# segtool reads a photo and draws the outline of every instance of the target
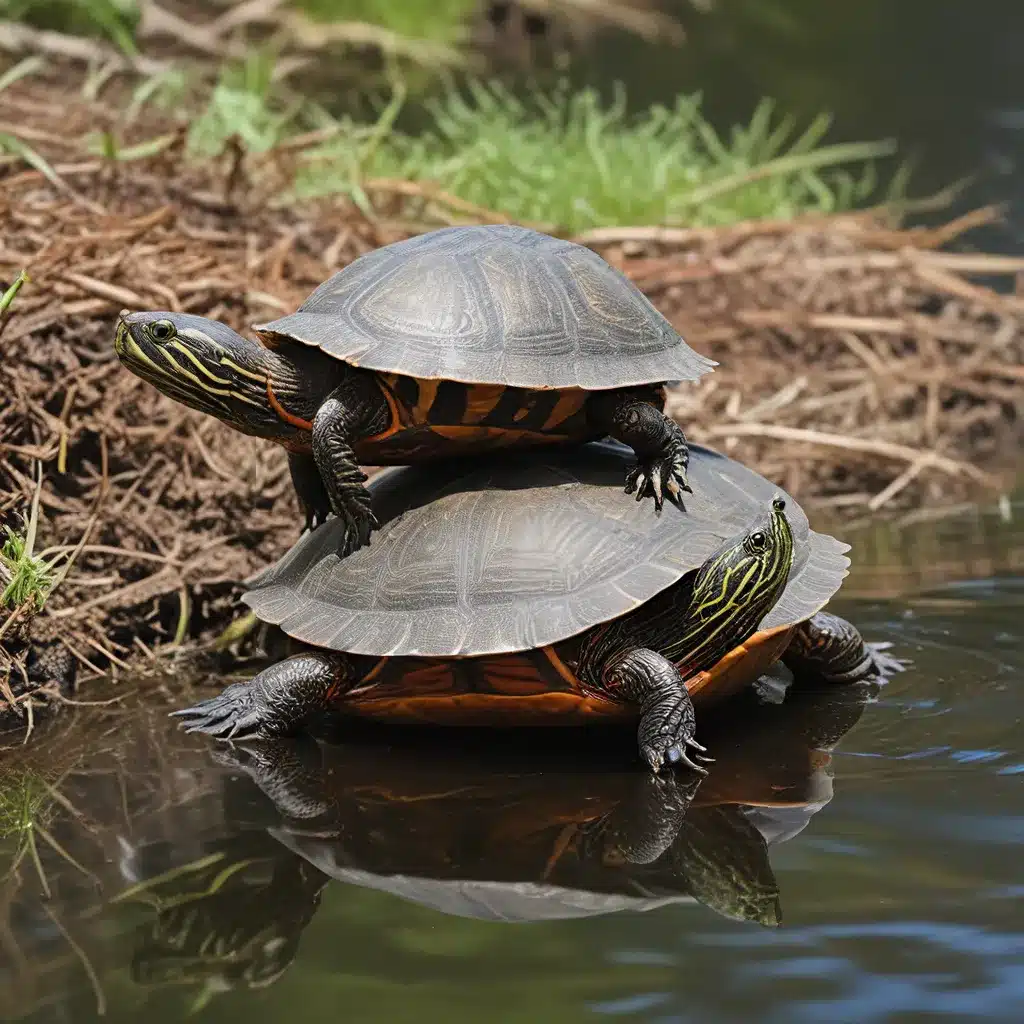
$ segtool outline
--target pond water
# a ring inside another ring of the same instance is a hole
[[[695,791],[686,776],[657,785],[636,767],[629,733],[483,735],[380,732],[344,737],[340,744],[228,747],[179,733],[164,712],[181,698],[172,679],[141,693],[140,706],[79,707],[44,727],[24,759],[7,750],[0,771],[5,837],[0,844],[0,1017],[30,1021],[147,1020],[268,1021],[700,1021],[1018,1021],[1024,1018],[1024,572],[1024,503],[855,535],[856,568],[837,608],[915,664],[876,694],[849,687],[795,693],[770,680],[701,728],[717,762]],[[653,863],[629,853],[666,826],[672,842]]]

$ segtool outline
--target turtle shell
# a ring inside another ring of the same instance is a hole
[[[693,351],[635,285],[589,248],[517,226],[494,225],[445,228],[370,251],[327,280],[293,314],[255,327],[265,335],[305,343],[353,365],[410,376],[541,389],[558,388],[606,389],[674,380],[695,380],[717,364]]]
[[[369,483],[380,524],[371,544],[340,560],[336,553],[344,523],[334,518],[301,538],[280,561],[254,578],[244,599],[262,620],[280,625],[290,636],[313,645],[367,656],[475,656],[522,651],[553,644],[633,610],[701,565],[723,542],[743,532],[776,494],[783,494],[794,539],[794,561],[782,597],[759,624],[762,631],[799,623],[820,609],[839,588],[848,568],[847,544],[810,530],[805,513],[784,491],[743,465],[705,447],[691,445],[689,475],[695,494],[686,496],[686,511],[667,503],[661,517],[623,495],[622,478],[633,453],[612,441],[515,457],[463,460],[445,468],[405,467],[384,471]]]

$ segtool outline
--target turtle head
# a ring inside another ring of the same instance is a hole
[[[788,580],[793,558],[793,536],[785,511],[787,500],[776,494],[766,512],[760,513],[742,534],[727,541],[701,565],[696,574],[687,611],[684,644],[692,657],[687,659],[696,671],[708,668],[734,646],[751,636],[761,620],[778,600]]]
[[[118,321],[114,345],[118,358],[127,368],[166,395],[194,409],[216,417],[245,433],[278,438],[286,423],[272,405],[275,393],[296,391],[296,368],[287,360],[254,341],[249,340],[222,323],[195,315],[164,311],[122,312]]]
[[[787,501],[776,494],[766,512],[759,514],[744,533],[724,543],[699,569],[694,586],[691,614],[703,606],[706,613],[715,615],[739,611],[753,604],[770,606],[781,592],[787,580],[793,557],[793,537],[785,511]]]

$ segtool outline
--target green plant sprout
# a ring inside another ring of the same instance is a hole
[[[0,550],[0,562],[7,571],[2,575],[9,578],[0,596],[0,606],[11,609],[27,605],[37,612],[42,609],[55,581],[55,565],[60,556],[48,561],[33,554],[28,534],[19,533],[8,526],[4,526],[5,537]]]

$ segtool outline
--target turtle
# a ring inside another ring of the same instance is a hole
[[[691,471],[701,490],[682,509],[671,503],[659,520],[616,496],[629,450],[613,441],[494,460],[471,458],[450,463],[442,474],[423,466],[385,469],[371,483],[383,519],[377,542],[341,559],[332,532],[343,527],[338,519],[302,537],[278,562],[256,575],[243,598],[257,616],[310,647],[195,705],[175,712],[189,729],[223,738],[287,735],[305,730],[327,709],[396,722],[485,725],[560,725],[610,719],[637,719],[640,752],[654,773],[673,761],[706,772],[687,752],[707,753],[694,737],[696,704],[707,704],[743,688],[780,657],[803,677],[850,682],[882,677],[903,665],[864,641],[854,625],[821,609],[839,588],[848,570],[847,545],[810,529],[806,516],[789,495],[741,463],[698,445],[691,449]]]
[[[262,343],[249,340],[219,321],[172,311],[121,312],[114,345],[122,364],[168,396],[220,419],[241,432],[275,441],[287,450],[292,480],[311,531],[333,512],[347,527],[337,530],[342,554],[365,545],[377,523],[360,465],[400,465],[473,452],[579,442],[610,436],[632,446],[637,460],[626,470],[626,492],[653,499],[656,512],[688,490],[688,443],[680,426],[664,413],[666,383],[697,379],[717,364],[694,351],[632,282],[588,247],[515,225],[447,227],[371,250],[323,282],[292,314],[254,326]]]

